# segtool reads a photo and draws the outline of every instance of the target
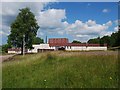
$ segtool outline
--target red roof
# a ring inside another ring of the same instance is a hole
[[[53,46],[89,46],[93,47],[98,46],[99,48],[100,44],[84,44],[72,43],[51,43],[48,45]],[[102,45],[105,46],[107,45]]]
[[[65,43],[50,43],[49,46],[67,46],[67,44]]]
[[[21,48],[9,48],[8,51],[21,51]]]
[[[49,44],[59,44],[57,43],[61,44],[64,44],[68,43],[68,39],[66,38],[50,38],[49,40]]]

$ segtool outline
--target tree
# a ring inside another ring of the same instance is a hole
[[[120,30],[119,28],[118,33],[117,44],[117,46],[120,46]],[[120,26],[119,27],[120,29]]]
[[[82,43],[79,41],[75,40],[74,39],[72,43]]]
[[[112,36],[104,36],[100,38],[99,37],[97,38],[92,39],[88,40],[88,43],[94,43],[97,44],[95,43],[99,44],[104,45],[102,44],[107,44],[109,48],[110,47],[113,47],[120,46],[120,30],[116,31],[118,32],[114,32],[110,35]],[[120,27],[120,26],[119,25],[119,27]]]
[[[2,45],[2,53],[7,53],[9,47],[8,44],[4,44],[6,45]]]
[[[11,24],[11,33],[8,37],[8,41],[9,41],[8,43],[15,47],[20,47],[21,49],[21,54],[25,53],[24,52],[23,48],[25,47],[27,49],[32,49],[32,47],[33,41],[37,34],[37,32],[39,28],[39,27],[36,20],[34,15],[30,10],[29,8],[22,8],[24,9],[20,9],[20,11],[17,17],[16,16],[16,20]]]
[[[110,40],[110,46],[114,47],[117,46],[118,46],[118,40],[117,42],[118,38],[118,33],[116,32],[117,33],[112,33]]]
[[[110,36],[103,36],[100,40],[100,44],[102,45],[107,44],[109,47],[110,45]]]
[[[88,40],[88,43],[93,44],[100,44],[100,37],[99,37],[97,38],[96,38]]]
[[[37,44],[44,43],[44,40],[38,37],[35,37],[33,41],[33,44]]]

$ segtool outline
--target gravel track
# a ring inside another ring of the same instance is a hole
[[[16,55],[17,54],[13,54],[11,55],[0,55],[0,62],[3,62],[7,60],[11,60],[9,59]]]

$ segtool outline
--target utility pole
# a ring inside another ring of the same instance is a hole
[[[23,35],[23,57],[25,54],[25,35]]]
[[[46,45],[47,43],[47,35],[46,37]]]

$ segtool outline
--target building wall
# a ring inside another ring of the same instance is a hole
[[[84,46],[64,46],[62,47],[65,47],[65,50],[70,51],[79,51],[77,50],[82,51],[96,50],[107,50],[107,46],[86,46],[88,47]],[[38,49],[47,49],[45,50],[50,49],[59,50],[57,49],[62,46],[60,46],[58,48],[58,46],[49,46],[49,44],[41,44],[37,45],[33,45],[34,49],[30,50],[28,48],[28,51],[26,52],[31,53],[38,53]],[[8,53],[18,53],[18,54],[22,52],[20,51],[15,51],[11,50],[13,51],[9,50],[8,49]]]
[[[38,51],[38,49],[51,49],[49,46],[49,44],[40,44],[38,45],[33,45],[33,48],[35,49],[29,50],[28,49],[28,53],[37,53]]]
[[[89,47],[83,46],[68,46],[64,49],[71,51],[77,51],[78,50],[83,51],[96,50],[107,50],[107,47],[106,46],[102,47],[93,47],[87,46]]]
[[[8,53],[13,54],[20,54],[22,52],[20,51],[8,51]]]
[[[50,49],[55,49],[53,50],[57,49],[53,46],[51,46]]]
[[[87,50],[107,50],[107,47],[105,46],[101,47],[87,47]]]
[[[40,45],[33,45],[33,48],[35,49],[29,50],[28,48],[28,53],[37,53],[38,48],[39,50]]]

